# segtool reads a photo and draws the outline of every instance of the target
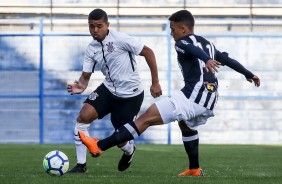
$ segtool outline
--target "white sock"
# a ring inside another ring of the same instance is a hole
[[[87,151],[86,146],[83,144],[76,144],[76,149],[77,163],[82,164],[86,163],[86,159]]]
[[[82,131],[85,135],[89,136],[89,132],[88,131],[90,124],[86,124],[80,123],[77,122],[74,129],[74,136],[76,149],[77,163],[82,164],[86,163],[87,148],[86,147],[82,142],[79,137],[78,132],[78,131]]]
[[[131,155],[133,153],[134,149],[134,141],[132,140],[130,141],[128,141],[124,146],[120,148],[123,152],[124,150],[125,155]]]

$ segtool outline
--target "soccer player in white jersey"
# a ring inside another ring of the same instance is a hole
[[[101,85],[89,95],[85,101],[77,119],[74,130],[74,135],[77,159],[77,165],[67,172],[72,173],[82,173],[86,172],[86,147],[82,143],[78,135],[78,130],[89,136],[88,130],[90,125],[94,120],[103,118],[106,114],[111,114],[111,122],[116,130],[121,127],[127,122],[133,121],[140,109],[144,97],[144,93],[137,68],[135,55],[139,55],[144,57],[150,69],[152,81],[150,89],[151,95],[155,98],[161,95],[162,93],[158,77],[156,60],[153,51],[148,47],[140,43],[134,38],[126,34],[109,29],[109,25],[107,13],[101,9],[94,9],[88,16],[89,31],[93,38],[93,40],[88,46],[85,52],[82,74],[79,79],[72,84],[67,85],[67,89],[70,94],[81,94],[87,88],[91,75],[95,71],[95,67],[98,67],[104,75],[105,79]],[[118,164],[118,171],[125,171],[130,165],[136,148],[133,141],[125,141],[116,145],[124,152]]]
[[[145,131],[148,127],[156,125],[166,124],[177,120],[179,122],[183,137],[184,146],[189,158],[189,166],[184,172],[179,174],[179,176],[202,176],[203,172],[198,163],[198,147],[199,141],[198,134],[196,127],[205,123],[209,117],[214,116],[213,112],[218,98],[218,82],[215,73],[220,65],[225,65],[244,75],[249,82],[254,82],[255,86],[260,87],[260,79],[244,67],[237,61],[229,57],[227,53],[218,51],[213,44],[204,38],[194,34],[194,17],[188,10],[182,10],[173,14],[169,17],[171,30],[171,34],[175,41],[175,47],[177,54],[177,59],[184,78],[184,87],[179,91],[175,93],[170,97],[163,98],[149,107],[145,113],[132,122],[128,122],[107,138],[102,140],[93,139],[87,136],[83,132],[79,132],[82,141],[90,151],[93,157],[101,155],[106,150],[115,145],[135,138]]]

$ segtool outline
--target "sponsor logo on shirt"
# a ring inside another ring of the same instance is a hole
[[[184,54],[186,52],[184,50],[179,48],[180,47],[175,46],[176,51],[177,51]]]
[[[182,43],[186,45],[190,44],[186,41],[184,40],[183,40],[181,40]]]
[[[217,88],[217,84],[215,83],[211,83],[205,82],[204,84],[206,88],[209,92],[215,92]]]
[[[109,52],[113,52],[115,49],[113,45],[113,42],[109,42],[105,45],[107,45],[107,51]]]

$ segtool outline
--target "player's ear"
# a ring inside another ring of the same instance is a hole
[[[181,26],[182,32],[183,33],[187,33],[188,31],[188,27],[184,25]]]
[[[193,27],[187,26],[185,26],[186,32],[188,32],[190,34],[194,32]]]

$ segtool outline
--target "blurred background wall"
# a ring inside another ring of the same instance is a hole
[[[174,50],[174,41],[171,39],[168,18],[170,14],[182,9],[186,9],[192,12],[196,20],[196,26],[195,33],[203,36],[212,41],[219,50],[228,52],[230,56],[240,61],[243,65],[261,78],[261,87],[255,88],[253,84],[248,83],[243,76],[226,67],[221,67],[218,74],[220,97],[215,112],[215,117],[209,119],[207,124],[199,128],[200,142],[212,144],[218,143],[225,144],[281,144],[282,138],[282,82],[281,63],[282,19],[282,0],[220,0],[216,1],[208,0],[63,0],[12,0],[8,1],[0,0],[0,139],[0,143],[73,143],[73,125],[86,96],[99,85],[103,79],[101,72],[95,71],[88,89],[81,95],[68,95],[66,91],[66,84],[71,83],[79,77],[81,73],[84,51],[92,39],[88,32],[87,17],[90,11],[96,8],[102,8],[109,14],[110,22],[110,28],[131,34],[154,50],[158,64],[160,81],[163,89],[163,96],[167,96],[182,88],[183,81]],[[169,125],[152,127],[137,140],[138,143],[146,143],[177,144],[181,143],[181,134],[176,122]],[[140,114],[157,99],[151,97],[149,92],[150,82],[150,73],[145,61],[140,57],[136,57],[145,89],[145,98]],[[102,120],[95,121],[91,127],[91,135],[100,138],[110,135],[113,131],[108,116]]]

